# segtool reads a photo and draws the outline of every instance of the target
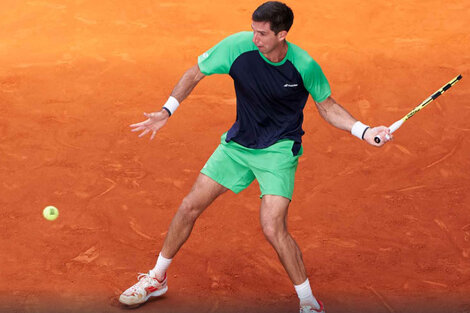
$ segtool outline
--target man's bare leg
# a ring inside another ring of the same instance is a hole
[[[290,234],[287,229],[287,214],[290,200],[282,196],[268,195],[263,196],[260,211],[260,220],[263,232],[265,236],[277,253],[280,260],[283,266],[295,287],[299,297],[301,306],[310,306],[317,309],[320,308],[320,305],[313,295],[311,291],[302,257],[302,254],[297,244]]]
[[[184,198],[170,225],[162,250],[158,258],[157,263],[154,269],[149,271],[149,274],[142,274],[138,276],[139,281],[121,294],[119,301],[124,304],[132,306],[144,303],[151,297],[157,297],[166,293],[168,289],[166,276],[165,273],[172,259],[189,237],[196,220],[200,215],[216,198],[227,190],[227,189],[207,176],[200,173],[188,195]],[[163,260],[163,266],[159,263]]]
[[[263,232],[266,238],[276,251],[281,262],[294,285],[298,285],[304,282],[307,278],[301,252],[295,240],[292,238],[287,229],[287,213],[290,200],[282,196],[266,195],[262,198],[260,213],[260,220]]]
[[[161,251],[162,256],[166,258],[171,259],[175,256],[181,247],[189,237],[197,219],[208,206],[219,196],[228,190],[227,188],[219,184],[209,177],[200,173],[188,195],[183,200],[172,220]]]

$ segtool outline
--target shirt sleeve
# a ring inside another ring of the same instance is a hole
[[[224,39],[213,47],[198,57],[198,63],[200,70],[204,75],[221,74],[228,74],[233,63],[238,56],[243,52],[251,50],[255,47],[251,40],[252,36],[252,32],[240,32]]]
[[[323,72],[321,68],[315,60],[311,59],[307,62],[305,71],[303,77],[305,87],[311,95],[314,100],[318,103],[323,101],[331,95],[331,91],[329,83]]]

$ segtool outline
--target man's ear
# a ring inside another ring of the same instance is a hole
[[[282,31],[281,31],[276,35],[279,41],[281,41],[285,39],[287,35],[288,32],[284,30]]]

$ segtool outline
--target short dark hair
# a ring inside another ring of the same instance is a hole
[[[285,4],[281,2],[275,1],[268,1],[259,6],[252,14],[252,20],[258,22],[270,22],[270,29],[276,34],[283,30],[288,31],[291,27],[293,23],[294,15],[292,10]]]

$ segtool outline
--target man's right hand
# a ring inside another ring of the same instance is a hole
[[[133,132],[144,131],[138,136],[143,138],[147,133],[152,132],[150,139],[151,140],[154,138],[158,130],[164,126],[167,122],[169,117],[169,113],[163,109],[159,112],[147,113],[143,113],[148,119],[142,122],[130,125]]]

